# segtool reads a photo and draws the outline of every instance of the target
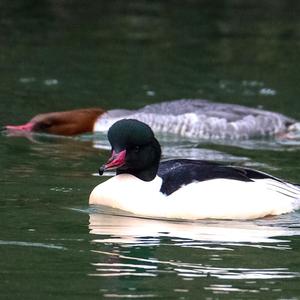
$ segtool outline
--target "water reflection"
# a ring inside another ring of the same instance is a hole
[[[0,240],[0,246],[5,245],[9,245],[25,247],[34,247],[52,249],[63,250],[67,250],[66,249],[65,247],[52,244],[40,243],[34,242],[18,241],[4,240]]]
[[[169,237],[175,245],[197,248],[209,248],[207,242],[212,245],[214,242],[221,243],[222,247],[213,249],[228,250],[232,249],[226,247],[231,245],[245,245],[255,247],[269,247],[286,249],[285,240],[276,239],[275,237],[293,235],[297,233],[286,228],[271,226],[257,225],[252,222],[240,222],[232,221],[228,222],[220,221],[211,221],[191,222],[148,219],[125,215],[113,215],[98,213],[90,213],[90,233],[95,234],[109,235],[111,237],[94,241],[99,242],[112,242],[124,244],[129,244],[160,245],[160,237]],[[107,211],[109,208],[103,208]]]
[[[212,277],[223,279],[267,279],[300,277],[300,273],[292,271],[281,262],[269,266],[268,262],[270,258],[263,251],[283,251],[292,250],[288,237],[300,235],[300,227],[282,226],[282,218],[276,225],[276,219],[257,221],[210,221],[188,222],[172,220],[154,220],[125,215],[118,211],[98,208],[98,211],[90,211],[89,216],[89,226],[90,232],[93,236],[94,252],[99,254],[99,262],[94,262],[95,271],[88,275],[95,276],[156,276],[167,273],[175,274],[183,278]],[[265,263],[261,263],[258,269],[251,259],[260,254]],[[162,255],[164,247],[169,248],[167,256]],[[246,248],[247,257],[241,255]],[[188,254],[182,256],[180,252]],[[296,220],[300,216],[294,216]]]
[[[39,144],[51,144],[52,148],[60,146],[61,151],[66,152],[69,158],[69,151],[73,152],[76,155],[82,156],[84,153],[83,149],[93,148],[99,150],[105,150],[110,151],[111,146],[108,141],[105,133],[87,134],[75,137],[67,137],[43,134],[28,132],[5,132],[4,134],[10,137],[26,138],[38,147]],[[199,159],[217,161],[225,161],[240,162],[250,160],[246,157],[233,155],[229,153],[207,148],[209,147],[202,148],[201,142],[191,139],[187,139],[181,138],[175,135],[159,135],[159,139],[162,145],[163,153],[163,157],[170,158],[182,158]],[[205,141],[206,145],[207,141]]]
[[[250,159],[242,156],[238,157],[229,153],[213,149],[213,148],[222,146],[227,147],[233,147],[248,150],[288,151],[298,151],[300,146],[300,137],[295,135],[291,140],[288,136],[284,137],[260,139],[230,140],[204,140],[180,136],[174,134],[160,133],[155,133],[162,146],[164,157],[173,158],[183,157],[193,159],[199,159],[221,161],[246,161]],[[1,133],[8,137],[26,138],[34,143],[43,143],[75,144],[77,140],[79,145],[84,143],[87,144],[96,149],[105,150],[110,150],[110,145],[107,139],[106,133],[99,132],[91,134],[85,134],[73,137],[56,136],[42,133],[4,131]]]
[[[162,146],[162,153],[163,157],[168,158],[180,158],[199,159],[217,161],[225,161],[240,162],[250,160],[246,157],[240,156],[236,156],[225,152],[207,148],[208,141],[203,141],[203,144],[199,140],[180,137],[175,135],[167,134],[157,134],[157,137]],[[112,149],[104,133],[98,133],[94,135],[94,147],[98,149],[108,150]],[[87,137],[82,136],[80,138],[86,139]]]

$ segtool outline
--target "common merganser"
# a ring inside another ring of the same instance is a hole
[[[35,132],[35,131],[61,135],[74,135],[94,131],[107,132],[110,126],[118,120],[125,118],[131,118],[139,120],[147,124],[156,132],[164,132],[177,134],[182,136],[206,139],[246,139],[260,137],[274,136],[290,134],[295,131],[300,132],[300,124],[293,119],[278,113],[246,107],[241,105],[216,103],[205,100],[194,100],[184,99],[148,105],[140,109],[136,110],[115,109],[106,111],[100,108],[81,109],[69,111],[47,113],[38,115],[31,119],[28,123],[18,126],[10,125],[4,126],[7,130],[12,131]]]
[[[116,170],[117,175],[100,184],[94,188],[89,197],[89,204],[103,205],[119,209],[142,216],[161,218],[199,219],[211,218],[216,219],[250,219],[259,218],[271,215],[277,215],[290,212],[300,207],[300,186],[289,183],[265,173],[251,169],[224,165],[212,162],[197,160],[179,159],[160,162],[161,154],[161,147],[150,127],[145,123],[132,119],[124,119],[118,121],[111,126],[108,132],[108,139],[112,148],[112,156],[99,170],[100,174],[108,170]]]

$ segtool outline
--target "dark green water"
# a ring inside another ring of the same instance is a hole
[[[298,1],[184,1],[55,1],[2,1],[0,5],[0,108],[1,124],[22,122],[40,112],[91,106],[133,108],[163,100],[185,98],[202,98],[275,110],[300,120],[300,18],[300,5]],[[99,299],[103,298],[222,299],[300,299],[300,212],[269,219],[249,222],[214,221],[184,222],[167,222],[110,215],[108,210],[95,210],[88,206],[88,196],[93,187],[105,178],[95,176],[99,165],[106,160],[108,152],[94,147],[103,143],[103,137],[60,138],[45,136],[36,136],[31,139],[10,137],[2,133],[0,137],[0,223],[0,299]],[[172,137],[160,137],[163,143],[165,156],[187,155],[193,157],[229,161],[258,168],[295,182],[300,182],[299,144],[279,144],[273,141],[244,142],[239,144],[186,141],[173,142]]]

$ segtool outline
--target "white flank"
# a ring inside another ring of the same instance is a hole
[[[142,181],[131,175],[123,174],[114,177],[95,187],[90,196],[90,204],[100,204],[127,211],[138,215],[151,217],[166,218],[193,219],[204,219],[208,218],[219,219],[252,219],[264,217],[270,215],[277,215],[290,212],[300,207],[300,188],[296,186],[279,182],[271,179],[262,179],[251,182],[243,182],[235,180],[223,179],[216,179],[199,182],[194,182],[185,186],[168,196],[164,195],[159,192],[162,181],[158,176],[151,182]]]

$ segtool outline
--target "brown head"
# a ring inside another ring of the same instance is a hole
[[[37,115],[34,117],[27,123],[23,125],[16,126],[10,125],[5,126],[6,129],[10,131],[20,131],[39,132],[43,132],[51,134],[62,135],[73,135],[80,134],[93,131],[94,124],[98,117],[103,114],[105,110],[98,108],[90,108],[86,109],[80,109],[68,111],[57,112],[53,112],[42,114]]]

